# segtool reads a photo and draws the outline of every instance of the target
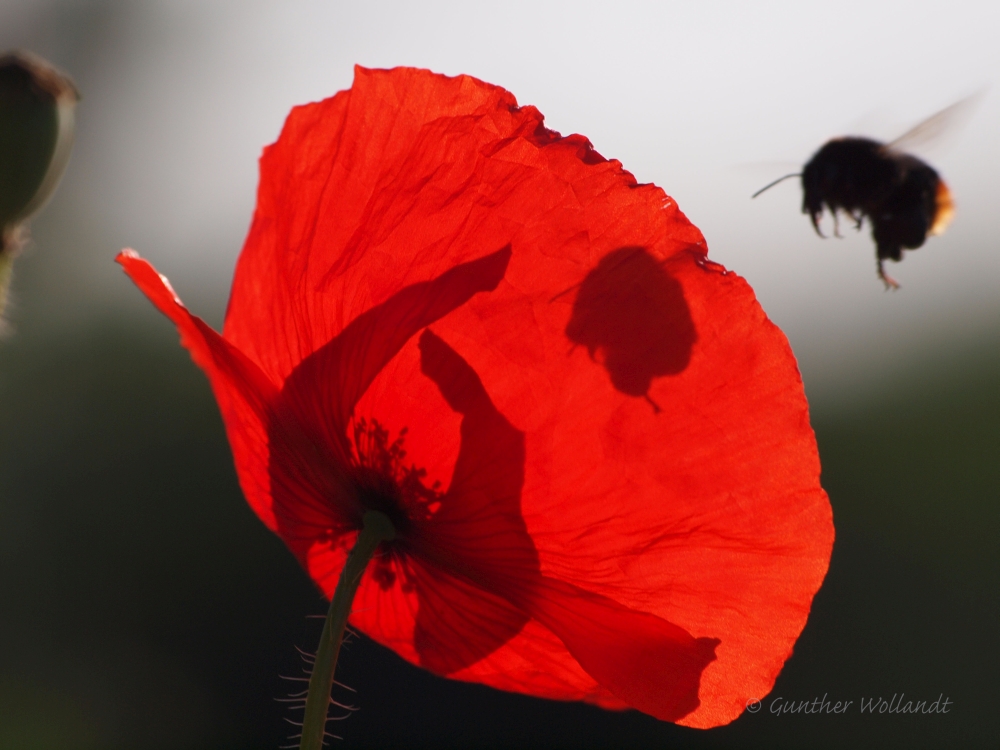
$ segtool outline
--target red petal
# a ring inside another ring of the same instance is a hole
[[[465,303],[478,292],[495,290],[510,260],[509,247],[452,268],[433,280],[407,286],[389,299],[358,316],[332,340],[303,360],[286,379],[275,405],[269,440],[271,449],[272,497],[280,534],[303,561],[311,545],[318,538],[359,528],[363,513],[344,471],[351,461],[352,450],[347,437],[348,422],[357,401],[377,375],[415,333]]]
[[[416,333],[468,301],[477,292],[494,290],[503,276],[510,258],[510,248],[506,247],[482,258],[456,266],[433,280],[411,285],[399,291],[388,300],[358,316],[335,337],[300,363],[285,381],[283,397],[300,410],[299,421],[305,424],[314,423],[323,432],[322,441],[332,445],[346,445],[348,421],[358,400],[385,366]],[[346,448],[337,458],[346,462],[350,452]]]
[[[596,681],[629,705],[662,720],[678,721],[699,707],[699,685],[704,668],[715,659],[714,651],[719,640],[711,638],[694,638],[682,628],[657,616],[627,608],[610,599],[548,577],[542,577],[532,599],[529,610],[536,619],[559,636],[571,654]]]
[[[524,436],[497,411],[475,372],[449,345],[428,330],[419,339],[422,371],[438,386],[449,407],[463,415],[460,447],[451,483],[439,510],[418,535],[412,551],[421,558],[433,561],[454,576],[479,584],[481,591],[496,593],[556,633],[579,664],[598,682],[629,705],[666,720],[677,720],[698,707],[698,685],[702,670],[713,658],[714,641],[693,639],[686,631],[653,615],[634,611],[609,599],[540,574],[538,555],[520,514],[525,462]],[[482,658],[493,652],[503,631],[495,625],[474,627],[466,614],[474,607],[451,608],[464,615],[459,622],[445,626],[454,637],[442,647],[453,653],[455,641],[462,642],[464,653]],[[443,631],[441,609],[422,597],[417,619],[418,633],[428,632],[426,612]],[[460,665],[448,662],[446,670],[438,667],[437,652],[418,646],[422,665],[448,673],[473,663],[468,657]],[[513,622],[504,641],[511,639],[526,619]],[[436,575],[436,588],[455,585]],[[480,595],[479,610],[487,609]]]
[[[196,316],[190,314],[164,277],[132,250],[125,250],[115,258],[139,289],[176,325],[181,336],[181,342],[189,351],[193,359],[207,374],[223,416],[229,440],[238,463],[241,486],[250,505],[265,524],[273,530],[277,529],[270,498],[271,478],[268,471],[267,429],[270,410],[278,391],[259,368]]]

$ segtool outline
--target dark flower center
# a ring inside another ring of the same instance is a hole
[[[428,519],[440,504],[443,494],[437,480],[428,488],[424,482],[426,470],[405,462],[406,452],[403,445],[408,429],[403,427],[396,439],[390,442],[388,431],[375,419],[358,418],[353,421],[353,439],[355,451],[353,475],[359,498],[365,510],[376,510],[386,514],[394,525],[398,539],[405,536],[414,523]]]
[[[390,442],[389,432],[374,419],[357,418],[353,422],[354,461],[352,472],[359,499],[365,511],[376,510],[388,516],[396,532],[395,540],[382,542],[383,553],[372,560],[371,569],[373,576],[384,590],[395,584],[398,569],[404,573],[403,589],[412,589],[412,582],[408,580],[405,550],[407,534],[416,522],[427,520],[439,508],[443,495],[437,480],[429,488],[424,484],[425,469],[405,464],[406,452],[402,446],[408,430],[403,428],[396,439]]]

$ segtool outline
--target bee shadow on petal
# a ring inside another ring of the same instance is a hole
[[[678,374],[687,368],[697,335],[681,286],[644,247],[623,247],[606,254],[586,276],[579,288],[565,333],[572,343],[586,347],[591,357],[607,370],[614,388],[625,395],[647,398],[658,413],[659,408],[648,394],[653,378]]]

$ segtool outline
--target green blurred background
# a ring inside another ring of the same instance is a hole
[[[758,182],[715,166],[769,156],[783,138],[817,146],[828,134],[795,114],[774,115],[769,98],[799,91],[776,70],[803,49],[792,46],[785,59],[753,57],[761,38],[681,73],[710,92],[688,83],[661,113],[647,102],[665,90],[592,70],[572,80],[542,64],[563,54],[616,72],[651,66],[650,60],[572,42],[600,26],[619,39],[659,24],[665,38],[732,33],[734,5],[708,4],[704,19],[636,3],[612,18],[586,6],[540,5],[530,29],[509,22],[467,43],[461,31],[479,18],[447,4],[427,5],[424,33],[386,53],[417,20],[388,3],[364,14],[345,4],[290,3],[280,14],[259,3],[0,2],[0,42],[41,52],[73,74],[82,92],[79,139],[65,182],[34,226],[34,241],[17,265],[6,336],[0,343],[0,749],[275,748],[291,733],[290,713],[278,700],[299,688],[278,675],[302,676],[297,647],[313,649],[326,606],[286,550],[254,517],[240,496],[219,416],[206,381],[177,344],[176,335],[111,262],[120,246],[134,244],[168,274],[191,307],[219,326],[230,272],[252,209],[256,154],[275,135],[288,106],[350,85],[349,60],[380,66],[406,61],[453,73],[465,70],[505,85],[556,119],[554,126],[588,133],[602,151],[667,188],[706,233],[713,256],[750,278],[770,315],[788,332],[803,370],[838,532],[831,568],[794,654],[760,712],[708,733],[686,730],[641,716],[530,699],[433,678],[359,636],[344,654],[338,698],[362,709],[335,726],[344,747],[996,748],[1000,742],[1000,551],[1000,290],[994,207],[1000,192],[994,175],[981,167],[998,151],[990,99],[943,166],[960,202],[955,229],[891,270],[905,285],[895,296],[881,293],[866,236],[834,244],[813,239],[793,188],[765,205],[745,200]],[[931,701],[943,693],[953,702],[945,715],[774,716],[772,698],[854,700],[895,694]],[[770,21],[768,42],[815,46],[831,29],[781,4],[761,10]],[[711,82],[751,70],[765,112],[744,112],[740,129]],[[907,5],[900,49],[926,48],[936,35],[930,11]],[[988,62],[968,51],[953,64],[958,98]],[[854,62],[901,82],[911,80],[879,55]],[[944,36],[942,44],[973,46],[975,34],[999,30],[994,13],[961,39]],[[713,130],[714,148],[700,140],[694,126],[726,119],[733,138]],[[654,51],[665,70],[680,70],[680,59],[667,43]],[[926,115],[937,104],[907,94],[901,106]],[[834,107],[863,113],[874,88],[859,99]],[[887,23],[902,5],[868,8]],[[750,147],[755,123],[767,120],[762,145]],[[690,136],[669,130],[691,110]],[[796,105],[823,120],[820,98]],[[621,108],[616,120],[602,104],[615,91]],[[844,100],[851,85],[830,81]]]

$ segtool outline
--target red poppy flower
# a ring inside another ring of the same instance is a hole
[[[660,188],[637,181],[578,135],[564,137],[544,127],[541,113],[501,89],[468,77],[449,78],[413,69],[358,70],[351,90],[292,111],[278,142],[264,152],[257,210],[237,268],[222,337],[189,313],[151,266],[130,252],[118,258],[134,281],[179,328],[184,344],[209,377],[223,414],[244,494],[260,518],[284,540],[322,590],[330,596],[366,509],[382,510],[398,531],[364,576],[351,618],[353,626],[434,673],[534,695],[638,710],[697,728],[729,722],[770,689],[802,628],[828,564],[834,532],[800,378],[784,335],[765,317],[746,282],[706,259],[704,238]]]

